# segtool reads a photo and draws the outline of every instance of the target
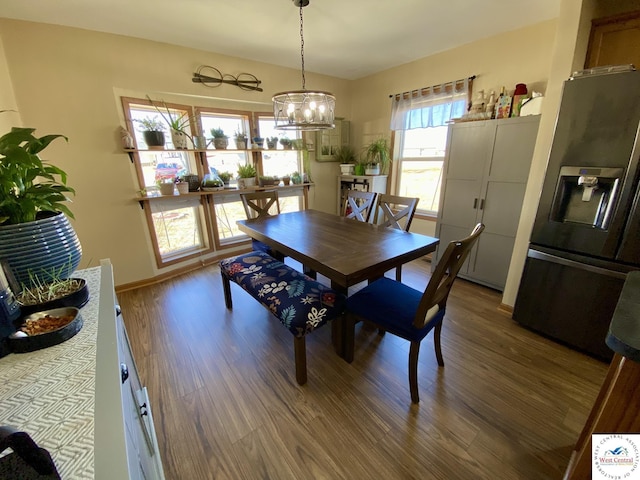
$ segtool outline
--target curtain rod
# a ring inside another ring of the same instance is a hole
[[[400,96],[400,97],[417,92],[424,90],[431,87],[422,87],[422,88],[395,94],[393,94],[389,95],[389,98],[397,97]],[[465,80],[463,79],[462,79],[454,81],[443,83],[442,85],[452,85]],[[476,78],[476,74],[467,78],[469,80],[473,80]],[[434,86],[438,86],[440,85],[436,85]]]

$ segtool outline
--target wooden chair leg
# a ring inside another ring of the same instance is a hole
[[[412,402],[417,404],[419,401],[418,384],[417,375],[418,359],[420,346],[420,342],[415,342],[411,342],[409,357],[409,382],[411,398]]]
[[[301,337],[294,337],[295,366],[296,372],[296,380],[299,385],[304,385],[307,381],[306,351],[306,344],[305,337],[303,336]]]
[[[231,309],[232,307],[232,302],[230,282],[229,278],[221,272],[224,293],[225,303],[227,309]]]
[[[437,360],[439,366],[444,366],[444,363],[441,348],[441,335],[442,323],[440,323],[435,326],[434,331],[434,344],[435,352]]]

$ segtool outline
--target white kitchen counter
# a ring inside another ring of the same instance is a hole
[[[84,323],[82,329],[72,338],[60,344],[30,353],[11,354],[0,359],[0,423],[14,427],[29,434],[37,444],[50,452],[62,478],[77,480],[94,478],[94,423],[96,355],[101,267],[96,267],[75,272],[73,276],[86,279],[91,300],[79,311]]]

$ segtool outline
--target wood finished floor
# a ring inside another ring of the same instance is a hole
[[[459,278],[451,291],[442,336],[445,368],[437,368],[431,334],[422,343],[419,368],[420,405],[411,405],[407,377],[408,343],[392,335],[378,336],[376,331],[360,326],[357,331],[355,361],[348,365],[333,352],[328,326],[307,336],[308,383],[301,387],[295,381],[292,335],[236,285],[232,285],[234,311],[226,311],[218,267],[209,267],[160,284],[117,294],[139,371],[149,390],[165,474],[168,480],[241,479],[561,479],[576,441],[606,373],[607,365],[526,330],[498,310],[501,294]],[[418,259],[403,268],[404,282],[421,290],[428,280],[430,264]]]

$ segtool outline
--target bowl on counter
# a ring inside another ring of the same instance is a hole
[[[17,331],[8,337],[9,349],[14,353],[21,353],[30,352],[56,345],[65,341],[76,335],[82,327],[83,321],[78,308],[74,307],[62,307],[33,313],[15,321]]]

